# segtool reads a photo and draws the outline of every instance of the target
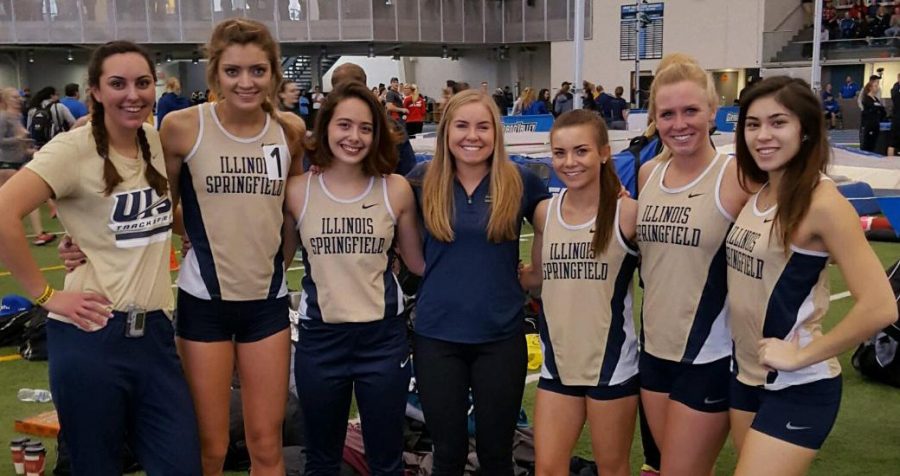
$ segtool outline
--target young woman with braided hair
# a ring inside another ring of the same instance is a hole
[[[263,23],[235,17],[217,24],[207,45],[207,81],[219,100],[170,113],[160,129],[173,205],[182,205],[185,232],[193,247],[185,254],[178,280],[177,343],[196,408],[204,475],[222,474],[228,443],[230,384],[236,368],[241,382],[246,439],[254,475],[284,474],[281,446],[281,431],[288,385],[289,355],[288,306],[284,261],[293,259],[293,251],[284,252],[282,239],[284,191],[287,176],[302,173],[304,125],[297,115],[276,111],[277,91],[282,79],[279,47]],[[64,254],[68,266],[72,250]]]
[[[37,152],[34,159],[0,189],[0,200],[4,205],[0,220],[0,259],[38,303],[51,312],[47,326],[50,384],[75,475],[121,475],[122,450],[126,435],[148,474],[196,475],[200,473],[199,445],[195,414],[175,345],[171,317],[174,305],[168,268],[173,209],[167,186],[162,148],[155,130],[144,122],[155,100],[153,63],[145,51],[131,42],[118,41],[104,44],[95,51],[88,69],[93,111],[90,125],[57,136]],[[21,218],[49,198],[57,199],[60,220],[89,259],[66,277],[65,291],[56,291],[49,286],[27,249]]]

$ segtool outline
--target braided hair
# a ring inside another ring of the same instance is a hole
[[[121,176],[109,157],[109,139],[104,120],[105,112],[103,104],[95,100],[92,93],[90,97],[91,105],[91,119],[92,133],[96,146],[96,151],[104,161],[103,175],[105,187],[103,192],[106,196],[110,195],[115,187],[123,181]],[[88,81],[90,88],[100,88],[100,78],[103,72],[103,63],[109,57],[116,54],[137,53],[145,59],[155,81],[156,73],[154,65],[147,52],[141,47],[131,42],[125,41],[112,41],[98,47],[93,53],[88,68]],[[144,175],[149,185],[161,196],[166,194],[168,190],[168,180],[156,168],[151,165],[152,154],[145,130],[142,126],[137,131],[137,138],[142,157],[146,164]]]

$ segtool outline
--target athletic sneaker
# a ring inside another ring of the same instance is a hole
[[[38,246],[42,246],[52,242],[57,238],[56,235],[51,234],[46,232],[42,232],[38,234],[33,242],[34,245]]]

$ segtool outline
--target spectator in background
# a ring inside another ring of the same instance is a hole
[[[836,118],[840,111],[840,107],[834,97],[831,84],[827,82],[821,93],[821,98],[826,120],[830,129],[834,129],[836,126]]]
[[[391,119],[402,123],[405,119],[409,111],[403,107],[403,97],[400,93],[399,86],[399,82],[398,78],[394,77],[390,81],[390,86],[386,93],[385,100],[385,106]]]
[[[158,100],[157,105],[156,127],[159,129],[165,116],[170,112],[187,108],[192,104],[188,99],[181,96],[181,85],[178,78],[171,76],[167,78],[165,85],[165,91]]]
[[[890,18],[889,24],[889,28],[885,29],[885,36],[891,37],[895,37],[900,36],[900,6],[896,6]]]
[[[510,115],[524,115],[524,104],[526,97],[533,96],[534,93],[530,87],[527,87],[522,90],[518,99],[514,102],[512,106],[512,110]]]
[[[504,87],[504,94],[506,98],[506,103],[511,107],[514,101],[514,96],[509,85],[508,87],[508,85]]]
[[[60,132],[68,131],[75,124],[75,119],[72,115],[69,109],[59,103],[59,97],[55,88],[51,86],[42,89],[36,93],[32,99],[27,116],[26,127],[33,139],[36,139],[33,129],[33,120],[39,109],[48,109],[53,127],[48,140]],[[45,144],[40,141],[36,140],[35,145],[39,148]]]
[[[583,80],[582,87],[582,109],[596,110],[594,91],[595,91],[595,85],[586,80]]]
[[[310,122],[315,123],[316,116],[319,110],[325,102],[325,95],[322,93],[320,85],[315,85],[313,92],[310,99],[311,99],[312,112]]]
[[[0,89],[0,187],[8,180],[31,159],[34,149],[21,120],[23,100],[16,89],[9,87]],[[29,215],[32,232],[36,234],[33,244],[37,246],[41,246],[56,240],[56,235],[50,234],[43,230],[40,209],[35,209]]]
[[[414,83],[406,84],[406,88],[404,92],[405,96],[403,100],[403,108],[408,111],[405,122],[407,134],[410,136],[421,133],[422,131],[426,113],[426,101],[425,97],[419,94],[418,86]]]
[[[855,82],[852,77],[848,75],[845,80],[845,84],[841,88],[841,97],[845,99],[856,98],[860,90],[859,86]]]
[[[312,126],[311,121],[311,102],[309,97],[305,89],[301,88],[300,91],[300,95],[298,101],[298,107],[299,113],[304,122],[306,126],[307,130],[311,130]],[[377,92],[377,89],[374,90]]]
[[[552,109],[551,97],[549,89],[543,88],[538,92],[537,100],[544,104],[544,109],[549,113]]]
[[[609,123],[609,128],[612,130],[627,130],[627,119],[629,108],[629,103],[622,97],[624,90],[622,86],[618,86],[615,90],[615,97],[609,102],[610,114],[611,119]]]
[[[607,123],[610,122],[612,117],[610,105],[613,97],[605,92],[603,86],[597,83],[596,88],[598,92],[595,102],[596,110]]]
[[[870,22],[869,31],[871,37],[884,37],[886,31],[890,25],[890,16],[886,8],[882,5],[877,8],[875,15]]]
[[[539,100],[533,88],[526,88],[527,94],[523,94],[521,106],[522,114],[525,115],[533,115],[548,114],[549,112],[544,105],[543,101]]]
[[[856,38],[858,30],[858,22],[852,15],[851,11],[844,11],[844,18],[840,21],[839,25],[840,29],[840,35],[841,39],[851,39]]]
[[[497,106],[502,116],[508,115],[510,106],[512,105],[507,102],[506,96],[502,88],[497,88],[493,94],[492,98]]]
[[[283,80],[280,85],[278,95],[278,106],[280,111],[290,112],[299,116],[297,105],[299,101],[300,93],[300,89],[296,82],[289,80]]]
[[[60,100],[60,103],[67,107],[76,120],[88,114],[88,110],[86,105],[80,101],[79,84],[71,83],[66,85],[64,89],[65,97]]]
[[[574,98],[570,90],[571,82],[565,81],[561,83],[561,87],[554,98],[553,103],[553,113],[556,117],[565,112],[572,110],[574,105]]]
[[[839,21],[837,11],[831,3],[827,3],[823,11],[823,19],[822,24],[829,32],[829,38],[837,38],[840,30],[839,25]]]
[[[891,134],[890,146],[887,151],[887,156],[893,156],[900,152],[900,73],[897,74],[897,82],[895,82],[890,91],[892,103]]]
[[[865,151],[874,152],[880,128],[880,123],[886,115],[885,109],[880,99],[880,94],[878,94],[878,85],[877,81],[870,81],[865,87],[861,96],[862,105],[861,128],[861,141],[860,148]]]
[[[850,16],[852,18],[857,21],[861,20],[863,16],[867,15],[867,7],[865,4],[864,0],[855,0],[851,7],[847,12]]]
[[[874,75],[870,75],[869,79],[866,85],[867,87],[871,84],[874,89],[874,93],[877,97],[881,98],[881,91],[880,84],[881,76],[876,74]],[[864,86],[864,90],[859,93],[857,97],[857,104],[861,111],[864,109],[863,99],[866,94]]]

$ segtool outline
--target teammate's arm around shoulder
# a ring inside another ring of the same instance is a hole
[[[628,241],[634,243],[636,236],[636,227],[638,208],[637,201],[629,197],[622,197],[619,212],[619,221],[618,226],[624,236]]]
[[[425,266],[422,241],[422,233],[417,215],[415,199],[412,188],[403,176],[396,174],[387,175],[386,184],[391,207],[394,211],[396,218],[398,245],[401,256],[408,269],[413,273],[422,276]]]
[[[535,209],[533,220],[534,237],[532,241],[531,258],[531,264],[521,266],[519,273],[520,284],[523,288],[536,296],[540,296],[540,290],[542,283],[542,256],[543,234],[546,224],[547,210],[552,199],[545,199],[538,203]]]
[[[809,234],[812,242],[820,241],[840,269],[855,303],[843,319],[828,333],[801,349],[797,342],[771,341],[775,339],[764,339],[760,342],[764,364],[780,370],[796,370],[835,356],[871,336],[897,319],[897,309],[892,290],[878,259],[866,240],[859,224],[856,212],[831,181],[822,181],[814,190],[810,209],[800,228],[801,233]],[[801,229],[808,226],[808,233]]]
[[[200,138],[200,106],[197,106],[171,112],[167,114],[159,132],[166,164],[166,169],[173,206],[177,206],[180,199],[180,174],[184,161],[189,155]]]

